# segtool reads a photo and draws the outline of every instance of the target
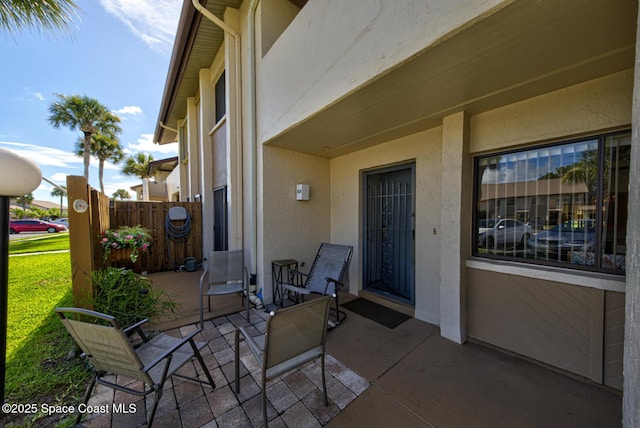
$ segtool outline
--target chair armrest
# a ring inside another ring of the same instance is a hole
[[[287,284],[298,287],[302,287],[305,282],[304,278],[308,277],[310,275],[309,274],[296,269],[290,269],[288,273],[288,277],[287,280],[292,279],[293,284],[289,284],[289,282],[285,282],[283,283]]]
[[[341,289],[344,285],[344,284],[336,279],[329,277],[325,277],[325,279],[327,282],[324,292],[325,296],[327,294],[327,290],[329,286],[330,283],[334,283],[336,285],[334,288],[334,293],[338,292],[337,291],[337,289]]]
[[[141,327],[146,323],[148,322],[148,319],[144,319],[124,329],[123,330],[127,337],[131,337],[134,333],[137,333],[143,341],[143,342],[147,342],[148,340],[147,336],[144,332]]]
[[[200,277],[199,284],[200,296],[204,295],[203,294],[204,288],[204,284],[205,276],[207,276],[208,272],[208,267],[204,267],[203,272]]]
[[[242,335],[249,348],[254,355],[260,366],[262,366],[263,360],[262,361],[263,350],[248,332],[242,327],[237,327],[235,332],[236,340],[239,340],[239,334]]]

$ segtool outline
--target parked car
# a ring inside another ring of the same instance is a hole
[[[11,234],[25,232],[47,232],[52,233],[56,232],[67,231],[67,226],[60,224],[56,224],[40,220],[32,219],[26,220],[10,220],[9,230]]]
[[[64,225],[65,226],[66,226],[68,230],[69,226],[69,223],[68,218],[61,218],[51,221],[51,223]]]
[[[596,225],[595,220],[574,220],[561,223],[545,231],[540,232],[536,234],[527,241],[527,248],[546,258],[558,260],[569,260],[569,253],[574,251],[583,252],[593,252],[595,248]]]
[[[478,244],[479,248],[497,249],[502,248],[514,248],[519,246],[523,247],[533,232],[531,227],[520,221],[513,219],[483,219],[479,221],[478,236]]]

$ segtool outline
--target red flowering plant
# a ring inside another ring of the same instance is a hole
[[[149,230],[139,225],[137,226],[122,226],[116,229],[106,230],[100,237],[100,243],[103,249],[104,260],[107,260],[112,250],[119,249],[129,249],[131,262],[135,263],[140,252],[146,252],[151,244],[151,238]]]

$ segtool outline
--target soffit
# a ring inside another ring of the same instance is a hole
[[[176,130],[178,121],[186,117],[187,107],[186,99],[197,95],[199,84],[199,70],[203,68],[209,68],[216,54],[224,42],[224,31],[197,12],[193,6],[191,0],[185,0],[183,6],[177,32],[159,114],[158,121]],[[200,0],[201,5],[222,20],[227,7],[239,8],[243,0]],[[153,140],[162,144],[176,141],[177,137],[176,133],[162,128],[158,123]]]
[[[540,0],[535,1],[517,1],[456,34],[429,47],[405,63],[382,75],[265,143],[276,146],[331,158],[386,141],[440,125],[443,117],[462,110],[475,114],[633,67],[634,63],[637,2],[600,0]]]

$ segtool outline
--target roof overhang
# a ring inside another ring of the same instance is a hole
[[[184,0],[169,67],[154,136],[154,141],[163,144],[174,142],[178,139],[175,131],[171,131],[178,128],[177,122],[186,116],[187,106],[186,99],[196,95],[199,87],[199,70],[203,68],[209,68],[216,54],[224,42],[224,31],[196,12],[191,0]],[[212,13],[221,19],[227,7],[239,8],[243,0],[200,0],[201,4]],[[166,127],[161,126],[162,122]]]
[[[153,161],[149,163],[148,169],[147,171],[148,175],[153,176],[156,171],[170,172],[173,171],[178,164],[178,156],[174,157],[158,160]]]
[[[316,113],[263,142],[275,146],[331,158],[440,125],[444,117],[460,111],[476,114],[634,67],[636,22],[638,3],[634,1],[584,0],[540,1],[516,1],[429,46],[406,62],[360,86]]]

